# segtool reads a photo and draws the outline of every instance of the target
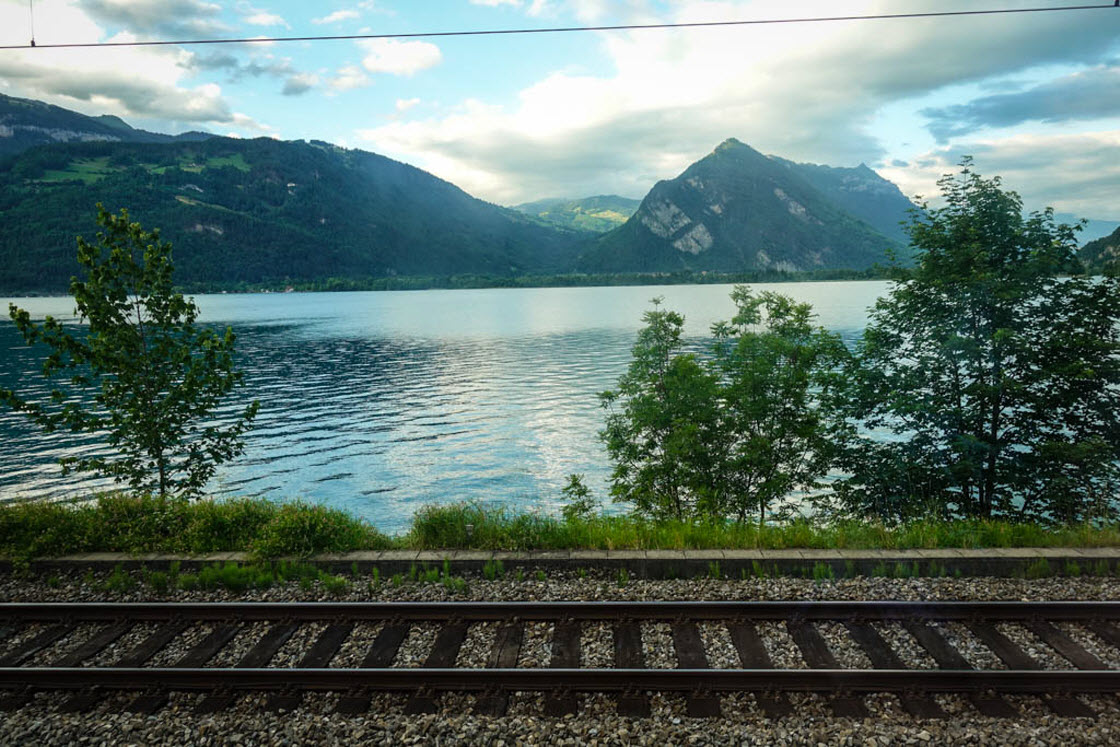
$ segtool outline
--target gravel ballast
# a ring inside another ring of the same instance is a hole
[[[950,743],[979,744],[1107,744],[1120,742],[1120,702],[1115,695],[1080,698],[1100,715],[1095,719],[1057,718],[1038,697],[1007,697],[1020,715],[1012,719],[984,718],[961,697],[936,696],[951,718],[942,721],[911,718],[892,694],[864,697],[870,719],[836,718],[826,698],[813,695],[790,696],[795,711],[785,719],[769,720],[749,692],[721,697],[723,717],[715,720],[688,718],[685,696],[652,694],[649,719],[619,718],[611,696],[579,696],[579,713],[558,719],[543,716],[543,697],[535,693],[513,694],[506,717],[474,716],[472,695],[440,696],[437,714],[405,715],[405,696],[375,694],[369,712],[361,717],[333,714],[336,694],[309,695],[291,712],[272,712],[265,707],[266,696],[240,697],[229,710],[203,716],[192,712],[201,695],[172,693],[168,706],[150,716],[121,712],[131,695],[107,695],[91,713],[62,713],[63,693],[39,693],[21,710],[0,714],[0,744],[429,744],[587,744],[616,745],[809,743],[871,745]],[[658,600],[1005,600],[1120,600],[1120,580],[1088,577],[1032,580],[985,578],[860,578],[820,582],[790,578],[733,580],[631,580],[621,587],[616,574],[591,572],[522,580],[467,578],[466,591],[456,592],[439,583],[375,584],[359,577],[345,594],[331,595],[318,584],[290,584],[234,594],[225,591],[153,592],[141,585],[125,593],[102,591],[99,579],[62,576],[48,585],[34,578],[0,577],[0,599],[7,601],[273,601]],[[591,624],[581,630],[581,666],[609,666],[614,657],[610,626]],[[807,666],[783,623],[757,626],[776,666]],[[710,666],[722,668],[741,666],[725,628],[713,622],[699,625]],[[670,626],[647,623],[642,631],[647,666],[676,666]],[[548,666],[552,625],[527,624],[519,663],[523,666]],[[866,666],[866,657],[842,625],[820,625],[819,629],[842,666]],[[930,666],[931,660],[901,625],[874,625],[907,665]],[[417,626],[402,646],[392,666],[419,667],[430,651],[436,626]],[[471,627],[459,655],[459,664],[484,666],[497,628],[488,624]],[[1005,667],[965,626],[952,625],[951,638],[971,663],[987,668]],[[1046,668],[1065,667],[1062,657],[1024,628],[1000,625],[1000,631],[1025,647]],[[354,666],[378,632],[378,625],[358,625],[330,666]],[[1114,669],[1120,667],[1120,655],[1083,627],[1063,623],[1059,627]],[[304,624],[269,666],[295,663],[323,626]],[[161,657],[169,661],[207,633],[207,626],[192,626]],[[229,645],[243,652],[255,631],[249,624]],[[139,635],[125,635],[111,650],[124,652]],[[231,662],[235,654],[222,652],[215,664]],[[78,642],[74,639],[55,648],[63,652]],[[1,648],[5,650],[25,636],[18,635]]]

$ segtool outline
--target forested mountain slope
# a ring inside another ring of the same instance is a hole
[[[64,290],[76,268],[74,236],[94,234],[95,202],[113,211],[125,206],[147,228],[158,228],[175,246],[176,279],[183,283],[252,283],[290,279],[474,273],[502,275],[566,270],[573,265],[577,245],[587,234],[546,225],[518,212],[477,200],[453,185],[412,166],[361,150],[348,150],[317,141],[244,140],[214,137],[202,141],[159,143],[89,142],[39,146],[0,163],[0,207],[5,217],[0,232],[0,290],[11,292]]]

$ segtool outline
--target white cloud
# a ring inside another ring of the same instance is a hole
[[[1093,64],[1117,42],[1110,24],[1086,24],[1083,14],[1052,14],[1041,22],[1036,14],[911,22],[887,21],[774,25],[604,34],[595,37],[608,59],[606,75],[556,72],[523,89],[512,106],[469,101],[437,118],[391,122],[358,134],[375,149],[411,160],[487,199],[508,203],[550,194],[580,194],[611,191],[641,197],[657,179],[671,177],[732,135],[762,150],[798,160],[844,165],[879,161],[885,148],[869,130],[876,114],[885,105],[919,97],[942,88],[1028,70],[1044,64]],[[656,20],[679,22],[734,20],[792,14],[791,7],[744,2],[691,2],[671,5],[673,12]],[[795,7],[798,16],[897,12],[888,0],[852,0],[839,6],[832,0],[804,0]],[[912,0],[907,11],[943,10],[940,0]],[[605,2],[568,3],[571,11],[604,12]],[[635,14],[649,12],[643,2],[612,5]],[[1028,6],[1031,0],[1013,0],[1011,5]]]
[[[331,13],[326,16],[312,19],[310,23],[320,25],[337,23],[346,20],[350,20],[359,18],[360,14],[357,10],[349,9],[343,9]]]
[[[338,91],[345,91],[364,87],[370,85],[372,82],[371,78],[359,67],[355,65],[348,65],[339,69],[336,75],[331,78],[328,83],[331,89]]]
[[[491,7],[495,7],[503,5],[507,5],[515,7],[518,7],[522,4],[520,0],[470,0],[470,4]]]
[[[252,118],[234,114],[217,84],[188,85],[192,54],[173,47],[143,48],[117,48],[110,54],[98,49],[12,49],[0,56],[0,83],[7,94],[37,99],[92,115],[112,114],[124,117],[134,125],[142,118],[171,131],[208,125],[256,126]],[[154,25],[110,36],[83,4],[74,0],[40,0],[35,10],[52,20],[38,36],[41,42],[99,42],[107,39],[127,41],[152,32]],[[0,40],[7,44],[12,35],[22,37],[27,23],[26,8],[12,2],[0,4]],[[131,11],[131,18],[147,18],[152,4],[144,1],[132,4],[101,2],[99,10]],[[206,10],[207,4],[174,0],[184,7]]]
[[[431,43],[418,41],[401,41],[390,39],[374,39],[356,42],[367,53],[362,61],[363,68],[372,73],[386,73],[396,75],[412,75],[422,70],[436,66],[441,62],[442,56],[439,47]]]
[[[1003,138],[984,138],[941,148],[920,155],[904,167],[890,167],[878,169],[883,176],[896,182],[909,195],[922,194],[935,204],[938,193],[936,182],[943,174],[958,172],[960,159],[966,155],[974,156],[974,170],[986,176],[1002,176],[1004,188],[1020,192],[1027,210],[1040,210],[1049,206],[1060,212],[1073,213],[1086,218],[1120,220],[1120,207],[1115,199],[1116,185],[1120,183],[1120,130],[1051,135],[1021,134]]]
[[[269,27],[270,26],[282,26],[290,28],[290,26],[283,17],[273,13],[263,11],[259,11],[249,15],[244,18],[245,22],[253,25]]]
[[[395,104],[396,111],[399,113],[405,112],[413,108],[422,101],[418,98],[411,98],[409,99],[398,99]]]
[[[220,5],[199,0],[82,0],[78,5],[95,19],[147,38],[165,36],[180,38],[187,36],[213,36],[231,29],[219,20],[222,9]],[[56,18],[49,5],[41,2],[38,7],[41,14],[50,18],[52,27]]]

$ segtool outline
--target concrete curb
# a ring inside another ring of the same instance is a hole
[[[376,568],[383,576],[448,565],[452,575],[478,574],[489,563],[501,562],[504,570],[574,572],[580,569],[623,571],[636,578],[688,578],[702,576],[740,577],[765,576],[823,577],[870,576],[985,576],[1112,575],[1120,572],[1120,548],[996,548],[988,549],[896,550],[829,550],[807,549],[763,550],[587,550],[527,552],[457,551],[393,551],[328,554],[299,560],[329,572],[369,574]],[[89,553],[30,561],[30,571],[37,573],[72,572],[78,570],[109,571],[119,566],[126,570],[164,570],[176,562],[184,572],[217,563],[252,563],[249,553],[230,552],[199,556],[148,554]],[[0,559],[0,572],[12,572],[12,562]]]

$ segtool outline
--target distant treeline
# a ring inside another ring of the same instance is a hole
[[[297,291],[306,292],[418,290],[441,289],[521,288],[703,284],[729,284],[887,279],[896,276],[897,271],[889,268],[878,267],[864,270],[835,269],[798,272],[774,271],[757,271],[738,273],[685,272],[665,273],[574,274],[505,276],[487,275],[417,276],[347,278],[341,277],[307,281],[278,280],[260,283],[190,283],[182,285],[181,290],[186,293],[232,292],[236,293]]]

